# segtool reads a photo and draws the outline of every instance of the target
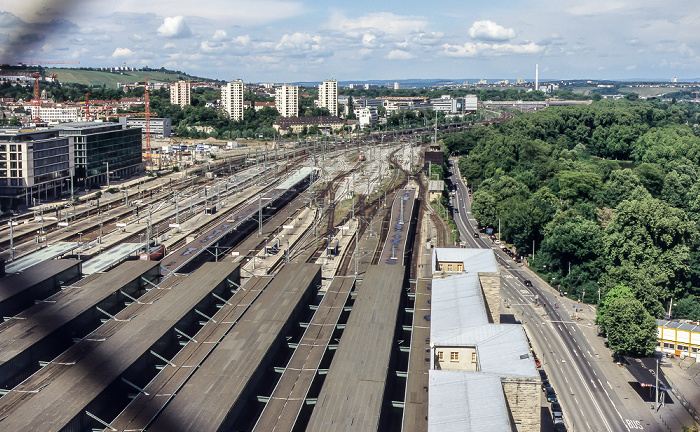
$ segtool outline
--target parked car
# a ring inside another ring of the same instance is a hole
[[[555,425],[561,423],[563,424],[564,423],[563,416],[561,412],[557,413],[554,413],[553,416],[553,421]]]
[[[561,418],[563,414],[562,411],[560,404],[557,402],[553,402],[551,406],[551,411],[555,420],[557,417]]]
[[[545,390],[546,395],[548,403],[549,402],[558,402],[556,394],[553,388],[551,387],[546,387]]]
[[[546,388],[550,387],[550,384],[548,378],[544,377],[543,379],[542,377],[541,387],[542,385],[542,390],[545,391],[546,389]]]

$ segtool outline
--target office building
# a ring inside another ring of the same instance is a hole
[[[275,106],[277,110],[282,117],[297,117],[299,112],[298,107],[298,86],[287,84],[284,85],[275,89]]]
[[[338,85],[336,80],[327,80],[320,84],[319,85],[318,97],[316,104],[318,107],[327,108],[332,116],[338,115]]]
[[[223,108],[228,114],[232,120],[239,121],[243,119],[244,107],[243,97],[244,87],[243,81],[240,79],[235,79],[221,87],[221,104]]]
[[[20,205],[29,206],[40,200],[47,200],[60,197],[64,190],[69,190],[70,174],[74,167],[73,141],[69,138],[61,135],[55,130],[29,131],[25,132],[17,129],[7,129],[0,131],[0,205],[3,211],[10,209],[16,209]]]
[[[170,118],[155,118],[151,117],[149,120],[149,132],[152,137],[163,138],[167,138],[171,136],[172,127]],[[142,117],[133,117],[125,116],[119,118],[119,123],[123,125],[126,128],[141,128],[143,134],[146,134],[146,119]]]
[[[75,122],[55,126],[61,137],[70,137],[73,141],[75,168],[75,186],[87,187],[97,184],[107,184],[107,169],[110,175],[110,179],[130,177],[142,169],[142,132],[140,128],[125,128],[122,124],[93,122]]]
[[[170,103],[174,105],[178,105],[181,107],[191,104],[191,83],[181,80],[176,83],[170,84]]]

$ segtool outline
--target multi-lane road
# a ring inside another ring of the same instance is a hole
[[[459,176],[456,160],[453,160],[451,179],[455,189],[452,199],[454,219],[461,233],[462,242],[468,247],[493,249],[499,263],[503,269],[503,300],[508,312],[521,321],[563,408],[565,422],[569,431],[654,431],[661,430],[643,400],[632,390],[620,366],[614,364],[610,353],[597,338],[594,322],[594,310],[585,305],[578,305],[570,299],[560,296],[557,291],[536,276],[528,269],[516,263],[485,235],[479,233],[477,223],[471,213],[469,191]],[[543,431],[552,427],[550,421],[547,427],[546,417],[552,414],[545,408],[543,418]],[[532,280],[532,286],[524,285],[525,280]]]

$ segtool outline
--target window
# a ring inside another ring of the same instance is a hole
[[[448,264],[448,269],[446,270],[451,272],[453,270],[452,268],[452,264]]]
[[[439,351],[438,354],[438,359],[439,361],[443,361],[444,360],[444,356],[442,351]]]
[[[699,349],[696,347],[691,347],[691,353],[695,354],[697,353]]]
[[[682,345],[678,345],[678,350],[682,351],[680,352],[685,352],[687,353],[689,348],[688,346]]]
[[[459,353],[457,352],[451,352],[451,361],[459,361]]]
[[[476,352],[472,352],[472,363],[476,363]]]
[[[671,343],[664,342],[664,348],[669,349],[675,349],[675,344]]]

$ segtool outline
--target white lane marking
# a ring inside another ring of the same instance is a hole
[[[593,379],[590,380],[594,388],[597,389],[597,385],[595,383]]]
[[[608,382],[610,381],[606,381],[611,390],[613,389],[612,385]]]

